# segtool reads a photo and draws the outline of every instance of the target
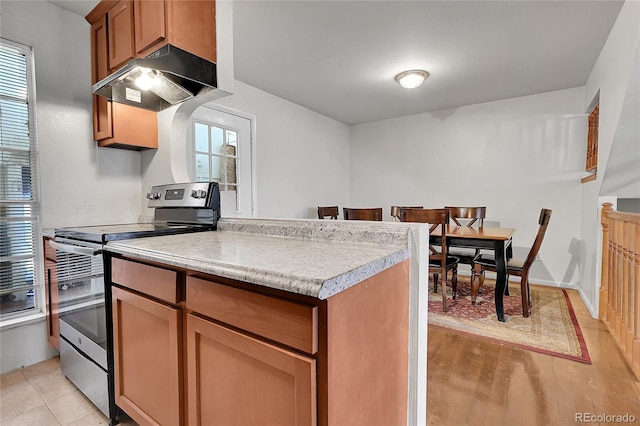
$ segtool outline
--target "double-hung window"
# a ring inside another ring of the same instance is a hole
[[[40,308],[42,256],[40,238],[40,209],[36,183],[37,169],[35,124],[33,54],[29,47],[0,38],[0,319],[4,320],[11,317],[34,312]]]

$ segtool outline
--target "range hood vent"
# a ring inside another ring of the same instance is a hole
[[[155,111],[160,111],[194,97],[216,89],[217,83],[216,64],[171,45],[167,44],[145,58],[137,58],[130,60],[127,64],[96,84],[92,86],[93,93],[103,96],[113,101]],[[150,87],[144,88],[144,79]]]

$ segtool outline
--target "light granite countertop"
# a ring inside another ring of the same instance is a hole
[[[218,230],[214,231],[109,242],[106,246],[107,251],[142,260],[147,260],[305,295],[325,299],[410,257],[409,230],[415,225],[384,222],[369,222],[314,220],[254,219],[221,219],[218,223]]]

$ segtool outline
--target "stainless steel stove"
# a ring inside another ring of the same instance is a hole
[[[154,186],[147,195],[148,207],[154,209],[153,223],[139,223],[115,224],[60,228],[55,230],[55,238],[67,238],[76,240],[100,243],[117,240],[192,232],[198,232],[204,230],[216,230],[220,209],[220,196],[218,184],[214,182],[197,182],[191,183],[173,184]]]
[[[153,223],[115,224],[59,228],[55,230],[55,239],[51,244],[57,251],[57,271],[59,302],[60,336],[60,355],[62,372],[110,419],[111,424],[117,424],[118,411],[114,399],[112,344],[112,334],[109,328],[111,311],[109,303],[110,295],[105,293],[104,276],[103,246],[110,241],[216,230],[220,210],[220,196],[218,184],[214,182],[195,182],[154,186],[147,195],[148,207],[154,209]]]

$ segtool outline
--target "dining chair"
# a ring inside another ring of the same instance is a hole
[[[445,206],[445,209],[448,209],[450,213],[450,223],[454,224],[457,226],[467,226],[471,227],[482,228],[486,214],[486,206],[477,207]],[[455,256],[459,258],[461,264],[473,265],[473,262],[476,257],[480,255],[480,249],[467,248],[463,247],[456,247],[449,250],[449,255]]]
[[[318,218],[320,219],[324,219],[328,217],[331,219],[336,219],[338,218],[339,210],[338,206],[318,206]]]
[[[378,221],[382,221],[382,208],[343,208],[343,216],[345,220],[359,220]]]
[[[434,292],[437,292],[437,285],[438,275],[443,276],[443,282],[441,288],[443,312],[447,312],[447,299],[446,295],[447,277],[448,271],[452,271],[452,276],[451,285],[454,299],[456,298],[457,288],[457,266],[459,258],[448,255],[446,237],[446,226],[449,221],[449,209],[406,209],[404,216],[404,222],[418,222],[430,224],[430,236],[440,225],[439,232],[441,241],[438,247],[429,243],[429,272],[433,274],[434,278]]]
[[[529,317],[530,313],[531,305],[529,286],[529,271],[539,251],[548,226],[552,210],[543,208],[541,210],[538,222],[539,226],[537,234],[528,254],[524,260],[511,258],[507,261],[507,286],[508,284],[508,276],[513,275],[521,277],[520,285],[521,287],[522,309],[524,317]],[[487,254],[481,254],[474,262],[472,274],[472,304],[474,304],[479,290],[484,285],[484,277],[485,271],[489,271],[496,272],[496,265],[494,256]]]
[[[404,216],[404,212],[408,209],[423,209],[423,206],[391,206],[391,211],[390,213],[394,221],[398,221],[403,222]]]

